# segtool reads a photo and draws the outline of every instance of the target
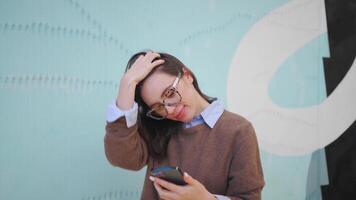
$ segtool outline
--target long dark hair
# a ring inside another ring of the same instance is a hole
[[[157,66],[141,81],[137,84],[135,92],[135,101],[138,105],[138,120],[137,120],[139,132],[145,141],[147,145],[150,156],[158,160],[167,157],[167,149],[168,143],[172,135],[177,134],[183,127],[183,123],[181,122],[168,119],[156,120],[146,116],[147,111],[150,109],[143,100],[141,96],[141,92],[142,86],[145,80],[154,72],[159,70],[159,71],[173,76],[177,76],[179,72],[184,75],[183,70],[184,69],[189,72],[193,79],[193,85],[196,90],[203,98],[209,102],[213,101],[214,99],[202,93],[198,85],[197,79],[191,71],[180,61],[175,57],[167,53],[159,53],[161,57],[154,60],[161,59],[165,60],[165,62],[159,66]],[[130,69],[131,66],[136,60],[140,55],[144,55],[147,53],[143,51],[135,54],[129,59],[125,72]]]

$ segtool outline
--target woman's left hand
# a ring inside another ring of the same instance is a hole
[[[186,173],[184,173],[184,181],[188,184],[184,186],[177,185],[156,177],[150,177],[151,181],[153,181],[154,186],[156,189],[158,193],[160,198],[166,200],[195,200],[197,199],[212,200],[216,199],[201,183]]]

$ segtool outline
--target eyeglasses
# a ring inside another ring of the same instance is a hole
[[[177,88],[179,81],[181,77],[181,73],[179,72],[173,84],[162,93],[163,101],[163,103],[156,103],[152,105],[150,110],[146,113],[146,116],[157,120],[161,120],[166,118],[168,114],[168,109],[167,111],[166,106],[175,106],[180,103],[182,98],[180,94],[177,90]]]

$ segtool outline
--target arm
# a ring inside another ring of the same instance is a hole
[[[262,189],[264,185],[263,173],[260,158],[258,145],[256,135],[254,130],[251,124],[248,123],[242,127],[238,135],[235,148],[235,153],[232,159],[230,169],[229,176],[229,180],[228,187],[226,195],[232,200],[239,200],[244,199],[253,200],[257,200],[261,199],[261,195]]]
[[[121,81],[120,86],[119,94],[116,100],[108,106],[107,115],[106,134],[104,140],[105,154],[108,160],[112,165],[132,170],[140,170],[146,165],[148,156],[147,148],[145,143],[138,132],[136,121],[137,121],[137,105],[133,99],[136,84],[132,83],[128,76],[124,76]]]
[[[108,122],[106,126],[106,134],[104,139],[105,153],[108,160],[112,165],[132,170],[139,170],[143,168],[146,164],[148,159],[148,154],[147,147],[144,141],[138,132],[137,128],[137,124],[133,125],[134,126],[128,128],[126,124],[126,117],[121,117],[112,123]]]
[[[134,102],[135,92],[137,84],[147,76],[147,75],[153,68],[158,66],[165,61],[161,59],[151,62],[156,58],[161,56],[159,54],[152,52],[148,52],[144,55],[140,55],[129,68],[121,79],[117,98],[114,105],[109,106],[108,113],[108,118],[106,126],[106,134],[104,139],[105,153],[107,158],[112,165],[121,167],[126,169],[137,170],[141,169],[142,167],[146,165],[148,158],[148,150],[145,142],[138,132],[138,125],[136,124],[137,114],[137,106]],[[131,110],[136,106],[136,110]]]

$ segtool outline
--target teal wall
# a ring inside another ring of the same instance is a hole
[[[272,10],[288,2],[287,0],[262,1],[257,0],[203,1],[165,1],[161,0],[143,1],[121,1],[107,0],[103,1],[65,0],[52,1],[38,0],[0,0],[0,183],[0,200],[9,200],[118,199],[139,199],[145,169],[136,173],[111,166],[105,158],[103,145],[106,105],[116,97],[119,80],[123,73],[127,61],[134,52],[146,49],[169,52],[179,58],[194,71],[200,81],[201,88],[209,95],[218,97],[227,104],[227,91],[227,78],[231,61],[241,39],[256,22]],[[327,35],[323,34],[290,56],[279,68],[269,86],[269,93],[274,102],[283,107],[293,108],[315,105],[321,102],[326,97],[321,60],[328,53]],[[286,156],[276,155],[261,148],[261,153],[266,181],[266,186],[263,192],[263,199],[304,199],[309,195],[315,193],[314,199],[319,199],[318,186],[327,180],[322,149],[309,154],[294,156]]]

